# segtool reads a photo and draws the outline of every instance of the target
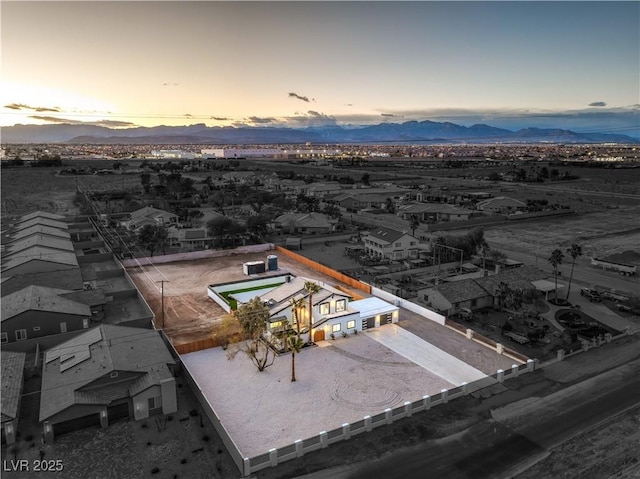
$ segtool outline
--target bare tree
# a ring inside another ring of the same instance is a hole
[[[262,303],[258,296],[246,304],[237,309],[234,314],[240,325],[242,337],[245,340],[237,347],[232,349],[228,349],[227,354],[228,358],[232,359],[240,352],[244,353],[256,367],[261,372],[273,364],[275,357],[275,352],[264,338],[263,334],[266,329],[266,325],[270,318],[269,308]]]

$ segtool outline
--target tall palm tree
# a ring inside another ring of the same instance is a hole
[[[309,309],[308,307],[309,315],[309,335],[308,344],[313,344],[312,330],[313,314],[313,294],[317,294],[320,290],[320,286],[316,283],[312,281],[307,281],[304,283],[304,287],[309,294]]]
[[[296,382],[295,371],[295,355],[300,352],[304,344],[304,342],[300,337],[296,336],[289,336],[288,339],[288,345],[291,352],[292,363],[291,364],[291,382]]]
[[[487,253],[491,250],[487,242],[483,238],[478,246],[479,251],[480,250],[482,257],[482,262],[483,276],[487,275],[485,264],[486,266],[486,257]]]
[[[573,243],[566,251],[571,256],[572,260],[570,279],[567,291],[566,300],[568,300],[570,292],[572,281],[576,259],[582,255],[582,246],[578,244]]]
[[[555,287],[554,298],[557,302],[558,277],[558,267],[562,264],[564,256],[563,252],[557,248],[552,251],[551,255],[548,259],[548,261],[552,266],[554,270],[555,283]]]
[[[297,300],[292,298],[291,300],[292,312],[292,317],[296,325],[296,335],[285,338],[288,347],[291,351],[292,365],[292,370],[291,381],[296,382],[295,371],[295,354],[299,353],[304,343],[300,337],[300,316],[299,318],[300,309],[304,307],[304,302],[302,298]]]

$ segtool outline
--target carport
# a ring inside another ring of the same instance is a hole
[[[548,293],[556,289],[555,283],[547,280],[537,280],[530,283],[535,287],[537,291],[545,292],[545,299],[548,299]],[[565,287],[559,284],[558,289]]]

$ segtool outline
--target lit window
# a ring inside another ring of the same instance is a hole
[[[336,312],[346,311],[346,299],[336,300]]]
[[[341,324],[339,323],[332,325],[332,331],[333,333],[338,332],[341,330]]]
[[[354,329],[356,326],[356,322],[355,320],[351,320],[347,322],[347,328],[350,329]]]
[[[282,326],[283,322],[281,321],[274,321],[276,322],[271,322],[270,325],[271,329],[274,329]]]
[[[320,305],[320,312],[321,314],[326,315],[330,313],[330,304],[328,303],[324,303]]]

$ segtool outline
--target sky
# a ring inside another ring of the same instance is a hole
[[[340,1],[120,2],[10,2],[0,2],[2,59],[0,94],[0,127],[16,124],[88,123],[115,127],[204,124],[211,126],[273,126],[356,125],[415,120],[449,121],[468,126],[479,122],[514,130],[528,126],[619,133],[640,137],[640,2],[464,2]]]

